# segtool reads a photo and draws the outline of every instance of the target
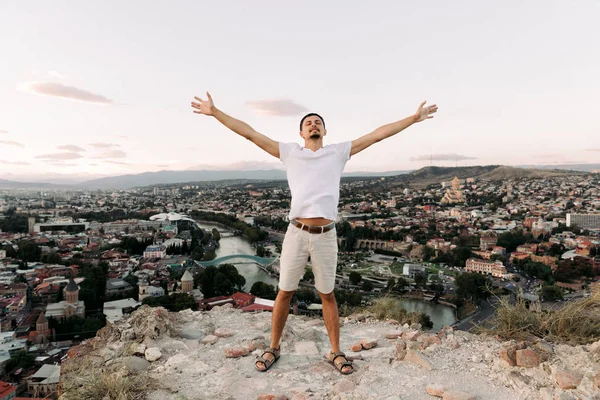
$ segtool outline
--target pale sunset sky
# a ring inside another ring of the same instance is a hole
[[[440,107],[434,119],[425,121],[352,157],[345,171],[383,171],[416,169],[430,164],[438,165],[537,164],[600,163],[600,120],[596,109],[600,101],[600,53],[597,45],[600,2],[596,0],[560,1],[546,0],[487,2],[473,0],[443,1],[247,1],[89,1],[0,1],[0,179],[23,180],[68,177],[80,179],[149,171],[239,167],[250,165],[280,168],[282,163],[210,118],[192,113],[190,103],[195,95],[205,98],[207,89],[219,108],[278,141],[303,143],[298,132],[299,119],[309,111],[323,115],[328,132],[325,144],[355,139],[379,126],[411,115],[423,99]]]

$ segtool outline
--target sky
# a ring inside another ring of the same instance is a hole
[[[324,144],[353,140],[383,125],[413,115],[421,101],[439,105],[435,118],[420,123],[353,156],[346,166],[345,172],[411,170],[431,165],[532,165],[600,162],[600,122],[596,108],[600,101],[600,53],[597,49],[597,23],[600,7],[598,0],[559,1],[547,0],[488,2],[472,0],[412,2],[347,0],[284,2],[272,0],[234,1],[39,1],[0,2],[0,180],[78,179],[162,170],[255,168],[282,168],[281,162],[207,116],[194,114],[189,103],[209,90],[218,108],[277,141],[302,143],[297,123],[307,111],[323,115],[327,129]]]

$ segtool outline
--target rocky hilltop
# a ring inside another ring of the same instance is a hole
[[[554,345],[540,340],[524,342],[504,342],[490,336],[469,334],[446,327],[436,334],[421,331],[419,326],[400,325],[395,321],[377,321],[364,314],[342,319],[341,338],[342,349],[354,360],[356,373],[343,376],[322,358],[330,348],[323,320],[290,315],[282,343],[282,356],[267,373],[254,370],[254,359],[269,342],[271,313],[243,313],[226,305],[207,312],[183,311],[171,314],[166,309],[143,306],[125,319],[102,329],[95,338],[71,349],[62,367],[60,400],[88,399],[211,400],[246,399],[281,400],[336,399],[343,400],[366,399],[484,399],[489,400],[534,399],[600,399],[600,342],[585,346]]]

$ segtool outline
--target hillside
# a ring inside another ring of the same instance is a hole
[[[96,399],[201,400],[269,399],[290,400],[328,399],[343,400],[375,399],[396,400],[403,399],[418,400],[435,399],[432,394],[445,399],[491,400],[586,399],[597,398],[600,381],[600,342],[587,346],[554,345],[537,339],[527,343],[502,342],[488,336],[478,336],[445,327],[437,334],[418,331],[419,326],[400,326],[395,321],[382,322],[373,320],[367,315],[357,315],[341,320],[341,349],[354,360],[355,372],[347,377],[340,374],[322,358],[330,346],[322,319],[290,315],[281,344],[282,356],[266,373],[255,371],[254,361],[269,340],[271,313],[244,313],[227,305],[206,312],[183,311],[169,314],[165,309],[143,306],[126,319],[103,328],[94,339],[71,349],[61,367],[62,400]],[[362,341],[365,350],[354,352],[349,347]]]

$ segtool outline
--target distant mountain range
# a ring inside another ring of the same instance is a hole
[[[286,179],[285,171],[280,169],[262,169],[258,170],[200,170],[166,171],[149,172],[100,178],[86,181],[76,184],[67,184],[36,182],[21,182],[0,179],[0,189],[13,188],[64,189],[126,189],[137,187],[226,180],[258,180],[265,181]],[[384,177],[397,176],[397,180],[406,181],[438,181],[449,180],[456,176],[460,178],[474,177],[493,180],[521,177],[543,177],[570,174],[574,171],[587,172],[600,170],[600,164],[580,164],[576,165],[559,165],[553,166],[547,165],[522,168],[496,165],[486,166],[458,167],[426,167],[415,171],[353,172],[344,173],[342,177]]]

